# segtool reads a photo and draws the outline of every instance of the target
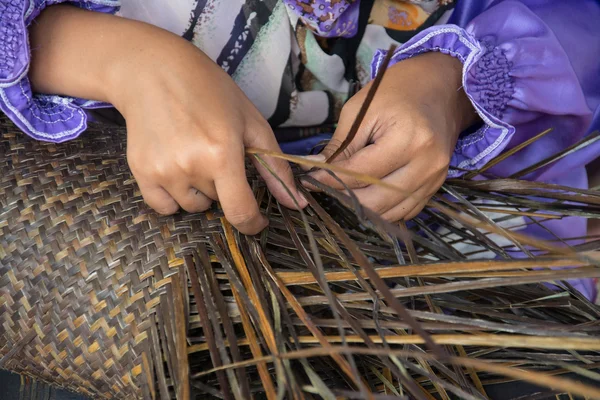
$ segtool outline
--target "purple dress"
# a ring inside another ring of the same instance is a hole
[[[406,41],[390,40],[401,44],[393,56],[393,63],[429,51],[439,51],[457,58],[463,63],[463,87],[483,122],[482,126],[474,132],[465,132],[458,142],[451,162],[450,177],[460,176],[459,170],[473,170],[481,167],[494,157],[549,128],[554,131],[490,170],[495,176],[508,176],[568,147],[600,127],[600,4],[597,0],[460,0],[454,1],[419,0],[425,10],[434,3],[453,9],[444,23],[417,30]],[[87,109],[107,106],[99,102],[55,96],[32,95],[27,75],[30,58],[27,33],[27,28],[44,7],[64,1],[56,0],[0,0],[0,108],[27,134],[35,139],[59,142],[74,138],[86,129]],[[283,2],[314,35],[351,41],[356,35],[361,35],[359,20],[367,1],[284,0]],[[585,165],[600,155],[600,141],[524,178],[580,188],[588,188]],[[572,217],[548,222],[543,225],[560,237],[578,237],[586,234],[586,220]],[[84,8],[101,12],[114,12],[120,4],[115,0],[82,0],[70,2]],[[596,294],[592,280],[577,280],[573,285],[591,300]],[[302,152],[311,146],[311,140],[283,144],[284,151]],[[551,235],[541,226],[530,226],[521,232],[541,238],[552,239]],[[375,75],[386,50],[380,50],[373,57],[371,74]],[[295,93],[302,88],[294,87]]]

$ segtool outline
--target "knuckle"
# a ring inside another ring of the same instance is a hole
[[[227,215],[229,222],[237,228],[244,231],[249,232],[249,229],[254,229],[254,225],[256,225],[256,221],[258,217],[257,213],[253,213],[248,211],[242,211],[238,212],[234,212]]]
[[[177,167],[187,176],[193,176],[198,160],[195,156],[190,153],[192,152],[186,152],[178,156],[176,160]]]
[[[423,205],[420,205],[412,211],[407,215],[405,217],[406,220],[411,220],[415,218],[423,211],[424,207]]]
[[[127,155],[127,162],[133,175],[137,177],[142,176],[155,180],[169,176],[172,169],[172,164],[165,160],[164,157],[152,157],[140,151],[128,152]]]
[[[404,220],[409,221],[413,219],[418,216],[418,215],[421,210],[419,210],[414,212],[413,212],[403,217]]]
[[[423,211],[427,203],[427,201],[423,202],[417,206],[415,208],[411,213],[411,218],[413,218]]]
[[[353,156],[352,155],[357,151],[353,148],[356,147],[351,144],[349,144],[342,152],[343,158],[345,159],[349,159]]]
[[[200,203],[199,201],[199,206],[200,210],[198,211],[205,211],[209,209],[212,205],[213,204],[213,200],[207,197],[208,198],[204,198]]]
[[[199,207],[196,211],[197,212],[204,212],[210,209],[211,208],[211,204],[209,203],[204,205],[203,205]]]
[[[449,155],[445,154],[441,154],[434,158],[436,159],[436,160],[434,164],[433,163],[434,171],[436,175],[447,170],[448,169],[450,164],[451,158]],[[437,179],[436,178],[436,183],[438,182],[443,183],[443,180]]]
[[[149,204],[158,214],[165,215],[172,215],[176,213],[179,209],[179,205],[173,201],[174,202],[167,202],[155,204],[153,205]]]
[[[439,163],[445,168],[446,166],[447,168],[451,161],[451,155],[445,152],[442,152],[437,158]]]
[[[418,138],[419,138],[417,142],[418,142],[419,147],[423,149],[429,149],[433,148],[436,144],[435,136],[431,130],[427,129],[422,129],[419,133]]]
[[[223,143],[212,143],[206,144],[203,148],[203,152],[205,157],[213,163],[220,164],[226,161],[229,151],[229,146]]]
[[[206,204],[202,203],[194,204],[195,203],[189,204],[190,203],[183,205],[182,203],[182,208],[186,211],[190,213],[196,213],[203,212],[209,209],[210,208],[210,204]]]
[[[271,159],[269,164],[273,166],[274,171],[285,181],[291,180],[293,183],[293,172],[290,163],[283,160]]]
[[[147,162],[140,165],[138,169],[144,172],[145,175],[155,180],[161,181],[166,178],[172,175],[172,166],[168,163],[161,160],[155,160],[149,163]]]
[[[352,97],[344,104],[344,105],[341,110],[340,117],[348,117],[351,115],[356,114],[356,113],[360,107],[361,107],[362,103],[361,99],[358,98],[361,97],[356,95]]]
[[[187,208],[183,207],[189,212],[203,212],[207,210],[211,207],[212,203],[213,202],[209,199],[203,199],[199,200],[191,201]]]
[[[369,208],[373,211],[378,214],[383,214],[383,213],[385,210],[385,205],[381,202],[375,202],[365,206]]]
[[[232,224],[238,226],[246,226],[251,224],[256,217],[256,216],[250,213],[242,212],[241,213],[237,213],[231,214],[227,217]]]
[[[139,153],[128,153],[127,156],[127,162],[129,167],[131,171],[134,175],[137,175],[144,170],[143,167],[144,163],[142,158]]]
[[[402,215],[397,213],[395,214],[391,214],[385,215],[382,217],[385,221],[390,222],[395,222],[400,220],[401,218],[402,220]]]
[[[349,188],[353,189],[357,189],[364,188],[368,186],[368,183],[365,182],[354,177],[353,177],[346,180],[346,184]]]
[[[336,136],[334,135],[328,142],[326,146],[321,153],[327,159],[336,152],[338,148],[340,148],[343,142],[344,138],[340,135]]]
[[[201,212],[205,211],[211,207],[213,201],[208,197],[198,190],[194,188],[190,188],[186,193],[179,197],[176,197],[181,207],[186,211],[192,213]]]

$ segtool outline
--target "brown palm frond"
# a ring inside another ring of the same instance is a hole
[[[396,45],[391,45],[375,77],[371,83],[364,101],[350,129],[342,143],[337,148],[328,158],[326,162],[331,162],[338,156],[343,153],[353,140],[356,135],[372,101],[383,78],[383,76],[390,62],[396,48]]]
[[[487,399],[489,385],[518,380],[533,381],[568,394],[597,398],[600,362],[600,309],[575,292],[566,279],[600,277],[600,239],[592,237],[560,238],[548,242],[522,235],[520,229],[572,216],[589,219],[600,218],[600,192],[508,179],[479,181],[451,180],[415,222],[391,225],[347,195],[322,186],[323,194],[306,194],[310,204],[302,213],[278,206],[253,168],[248,176],[271,225],[258,237],[241,236],[229,225],[217,207],[206,213],[159,217],[145,206],[126,164],[124,131],[94,127],[83,138],[62,144],[39,143],[27,139],[3,118],[0,148],[0,362],[2,367],[97,398],[129,399],[366,398],[444,398]],[[347,174],[377,185],[378,180],[300,158],[250,149],[250,157],[274,156]]]
[[[59,145],[36,143],[25,139],[3,118],[0,145],[0,310],[0,366],[98,398],[203,398],[244,399],[263,396],[269,399],[338,398],[487,398],[486,385],[518,379],[545,385],[572,395],[600,397],[596,387],[556,376],[568,373],[598,382],[600,376],[591,370],[600,368],[599,309],[574,290],[565,279],[600,277],[600,240],[591,237],[559,238],[548,243],[520,234],[519,230],[533,225],[553,234],[543,223],[572,216],[591,219],[600,217],[600,195],[597,191],[515,180],[570,154],[600,138],[594,134],[562,152],[515,174],[511,179],[470,180],[544,136],[548,130],[494,159],[481,169],[449,182],[413,224],[390,224],[348,196],[303,176],[324,194],[305,194],[311,205],[304,211],[284,210],[271,197],[254,169],[248,175],[271,226],[259,237],[241,236],[229,225],[218,208],[204,214],[159,217],[146,208],[126,165],[124,132],[94,127],[85,138]],[[265,165],[261,156],[276,157],[402,191],[377,179],[332,165],[250,148],[247,153]],[[351,142],[386,69],[383,65],[352,128],[333,158]]]

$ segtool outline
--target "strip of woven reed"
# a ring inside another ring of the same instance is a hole
[[[322,337],[334,344],[348,340],[341,337],[318,275],[310,274],[307,239],[299,213],[279,209],[251,170],[249,176],[263,207],[269,213],[271,227],[261,237],[241,238],[222,218],[218,210],[198,214],[181,213],[170,217],[157,216],[144,203],[125,161],[125,132],[114,128],[93,127],[82,138],[61,144],[40,143],[26,138],[4,118],[0,119],[0,366],[98,399],[248,398],[252,392],[266,393],[268,399],[285,385],[286,398],[302,398],[302,390],[309,383],[315,385],[310,372],[316,372],[331,390],[380,391],[392,395],[385,382],[399,388],[397,365],[376,356],[364,356],[358,367],[347,357],[311,358],[310,364],[293,364],[263,360],[260,358],[292,350],[313,349]],[[420,297],[406,297],[413,316],[421,318],[422,326],[430,333],[465,333],[464,342],[473,352],[485,351],[482,343],[465,338],[479,331],[496,332],[508,323],[506,332],[542,335],[554,331],[555,336],[544,339],[550,348],[564,337],[580,340],[583,349],[594,350],[586,340],[596,334],[599,311],[580,297],[572,294],[566,303],[541,284],[521,290],[511,288],[515,281],[498,292],[492,283],[482,297],[499,298],[512,296],[523,303],[548,297],[552,304],[539,301],[551,311],[521,316],[493,308],[488,319],[482,314],[476,316],[483,321],[451,320],[420,288],[408,288]],[[342,323],[348,328],[353,319],[363,328],[353,327],[352,340],[357,343],[356,332],[375,334],[374,343],[365,347],[382,350],[381,328],[401,345],[395,348],[420,349],[423,340],[414,334],[410,321],[398,317],[398,307],[388,302],[378,307],[364,300],[382,288],[352,276],[337,275],[335,289],[344,305]],[[352,258],[349,246],[313,206],[307,211],[324,261],[348,262],[350,269],[332,267],[326,271],[334,282],[334,274],[351,274],[359,262]],[[340,211],[338,220],[363,256],[386,264],[398,263],[397,247],[385,232],[379,237]],[[484,397],[481,381],[497,379],[491,375],[477,375],[473,369],[442,369],[441,365],[424,361],[418,365],[431,373],[435,364],[441,377],[461,389]],[[450,247],[431,240],[429,259],[460,261],[462,254]],[[411,382],[429,395],[437,391],[447,395],[439,381],[415,377]],[[396,281],[387,281],[391,288],[417,271],[386,270]],[[600,275],[590,262],[581,261],[578,276]],[[248,367],[230,368],[204,375],[203,371],[231,363],[248,362]],[[454,283],[424,276],[419,284]],[[441,299],[459,310],[461,297]],[[457,355],[466,355],[462,345],[450,348]],[[520,267],[506,267],[518,280]],[[600,363],[600,357],[588,354],[589,363]],[[366,386],[351,378],[359,371]],[[407,258],[414,248],[400,250]],[[464,292],[467,303],[475,292]],[[453,344],[456,338],[439,338]],[[581,333],[570,327],[581,324]],[[365,336],[358,336],[358,342],[365,344]],[[577,356],[562,358],[578,362]],[[560,309],[569,306],[570,314]]]

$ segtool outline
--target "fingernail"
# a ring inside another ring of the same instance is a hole
[[[299,198],[300,199],[299,204],[302,208],[308,205],[308,201],[305,196],[304,194],[299,192],[298,194]]]
[[[313,185],[308,182],[304,181],[302,182],[302,186],[310,191],[318,191],[318,188],[317,188]]]
[[[302,157],[304,158],[311,161],[320,162],[324,162],[326,161],[326,157],[322,154],[318,154],[316,155],[310,155]]]

